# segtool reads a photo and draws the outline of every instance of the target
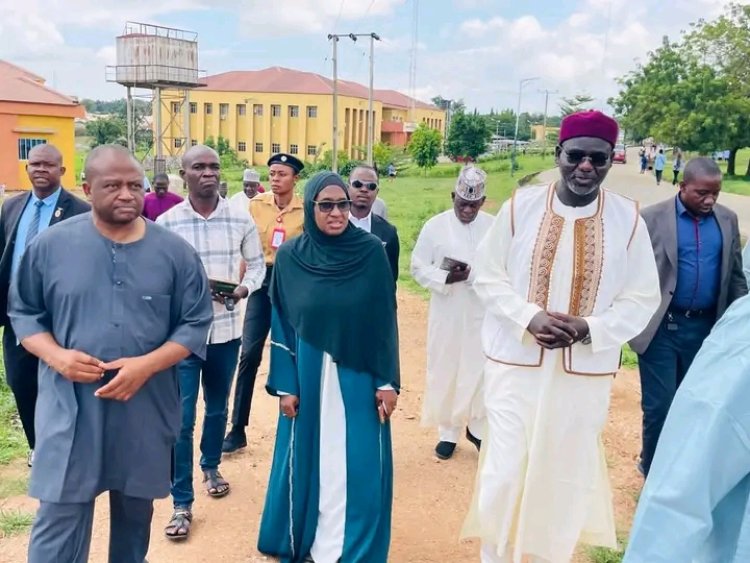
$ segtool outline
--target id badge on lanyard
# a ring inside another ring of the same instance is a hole
[[[281,215],[277,219],[277,226],[273,229],[272,233],[270,247],[276,250],[282,245],[286,238],[286,232],[281,222]]]

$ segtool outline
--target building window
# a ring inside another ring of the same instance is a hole
[[[189,110],[191,114],[197,114],[197,103],[195,102],[190,102],[189,106]]]
[[[253,107],[253,114],[256,116],[262,117],[263,115],[263,106],[260,104],[254,104]]]
[[[300,117],[299,116],[299,106],[293,105],[295,106],[289,106],[289,117],[294,118]]]
[[[28,160],[28,155],[32,148],[38,145],[42,144],[46,144],[47,141],[45,139],[33,138],[22,138],[18,140],[18,159],[22,161]]]
[[[174,148],[181,148],[182,146],[182,139],[178,138],[174,138],[173,141]]]
[[[316,156],[317,152],[317,147],[314,145],[308,145],[307,148],[307,155],[310,156]]]
[[[180,105],[182,105],[178,102],[172,102],[171,107],[172,105],[172,113],[174,114],[178,114],[180,111]]]
[[[262,153],[263,151],[263,143],[260,143],[256,142],[255,145],[255,152],[258,153]]]
[[[221,103],[220,105],[219,103],[220,114],[220,118],[225,119],[227,118],[229,110],[229,104],[225,103]]]
[[[238,151],[241,152],[246,152],[246,142],[242,141],[239,141],[238,144]]]
[[[205,103],[204,106],[205,114],[208,115],[212,114],[212,103]]]
[[[280,144],[276,143],[272,143],[272,145],[271,150],[273,154],[277,154],[281,152],[281,149]]]
[[[298,146],[297,144],[290,144],[290,148],[289,150],[290,154],[295,155],[297,155],[299,151]]]
[[[317,118],[317,106],[307,106],[307,117],[310,118]]]
[[[197,139],[191,139],[191,146],[196,146],[198,143]]]
[[[273,104],[275,105],[271,105],[271,113],[272,117],[280,117],[281,115],[281,105],[277,105]]]
[[[238,116],[242,116],[246,115],[246,105],[244,104],[238,104],[237,107],[237,114]]]

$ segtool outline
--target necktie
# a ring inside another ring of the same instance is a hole
[[[28,228],[25,243],[26,248],[38,233],[39,229],[41,209],[45,202],[38,200],[34,202],[35,208],[34,214]]]

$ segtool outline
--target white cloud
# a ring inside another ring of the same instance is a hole
[[[357,31],[348,28],[352,22],[367,17],[387,16],[392,14],[396,8],[406,3],[406,0],[276,0],[251,0],[249,8],[242,11],[240,16],[244,27],[255,36],[281,36],[327,32],[342,33]]]

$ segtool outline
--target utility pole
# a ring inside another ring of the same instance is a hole
[[[540,77],[524,78],[519,83],[518,100],[517,107],[515,129],[512,154],[511,157],[511,176],[515,174],[518,133],[520,121],[520,116],[522,96],[524,86],[529,83],[538,79]]]
[[[329,34],[327,39],[332,40],[333,86],[333,109],[332,113],[333,117],[332,128],[332,132],[333,136],[332,141],[332,171],[337,172],[338,133],[338,99],[337,76],[337,44],[341,35],[335,34]]]
[[[374,44],[376,40],[380,41],[380,36],[373,32],[366,34],[361,34],[350,33],[349,36],[355,43],[359,37],[370,37],[369,74],[368,110],[367,129],[367,164],[373,166],[374,125],[374,115],[373,111],[374,93]]]
[[[547,127],[548,107],[548,103],[550,94],[555,94],[559,92],[557,90],[551,91],[548,89],[538,90],[545,94],[545,99],[543,127],[543,148],[542,155],[543,159],[546,155],[547,141]]]

